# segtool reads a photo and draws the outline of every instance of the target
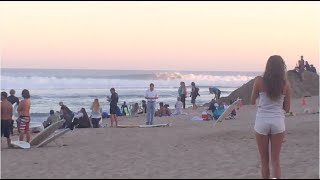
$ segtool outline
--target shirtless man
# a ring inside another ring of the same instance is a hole
[[[22,92],[22,97],[24,98],[19,104],[18,108],[19,118],[20,124],[18,128],[19,128],[20,132],[19,133],[19,141],[23,141],[24,137],[24,134],[26,134],[26,138],[27,142],[30,142],[30,133],[29,128],[30,120],[30,106],[31,108],[30,94],[28,90],[26,89],[25,88]]]
[[[8,149],[10,146],[11,148],[10,130],[11,132],[11,124],[13,112],[13,108],[11,103],[7,100],[7,93],[5,92],[1,92],[1,137],[3,136],[7,138]]]

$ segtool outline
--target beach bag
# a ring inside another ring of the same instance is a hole
[[[212,116],[205,111],[203,111],[202,114],[201,118],[202,116],[203,120],[208,120],[206,121],[211,120],[213,119]]]

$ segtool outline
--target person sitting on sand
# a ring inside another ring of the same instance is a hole
[[[307,60],[305,63],[305,70],[311,72],[311,68]]]
[[[169,106],[170,105],[166,104],[164,106],[164,114],[163,112],[162,116],[171,116],[171,113],[172,115],[170,108],[169,110]]]
[[[138,103],[134,103],[131,108],[131,115],[134,116],[139,113],[139,104]]]
[[[178,98],[177,96],[177,100],[175,106],[175,110],[173,114],[174,115],[178,115],[182,114],[183,103],[182,103],[180,95]]]
[[[50,114],[46,121],[43,122],[43,124],[44,128],[45,128],[56,122],[58,122],[60,120],[60,116],[53,111],[55,110],[50,110]]]
[[[213,113],[213,118],[216,120],[220,117],[225,110],[223,103],[220,101],[218,101],[217,105],[218,103],[218,105]]]
[[[147,105],[145,100],[142,100],[142,104],[138,114],[142,114],[147,113]],[[141,111],[140,112],[140,110],[141,110]]]
[[[61,119],[65,119],[65,121],[62,127],[63,128],[67,128],[72,122],[73,116],[74,118],[74,113],[65,105],[61,102],[59,102],[59,104],[61,107],[60,111],[61,117]]]
[[[79,128],[90,128],[92,127],[91,122],[85,109],[86,108],[82,108],[76,113],[75,113],[73,122],[72,123],[71,127],[68,127],[72,130],[74,127]]]
[[[212,99],[209,106],[208,110],[211,110],[212,111],[212,115],[213,113],[216,109],[215,103],[216,103],[215,99]]]
[[[159,104],[159,109],[155,112],[155,116],[160,117],[161,117],[163,112],[165,112],[164,108],[164,104],[165,103],[161,102]]]

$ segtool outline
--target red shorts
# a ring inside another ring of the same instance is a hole
[[[26,116],[22,117],[20,117],[19,130],[21,132],[27,132],[29,131],[30,117]]]

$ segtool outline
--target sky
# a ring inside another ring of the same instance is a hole
[[[0,48],[1,68],[90,69],[147,70],[169,70],[224,71],[263,71],[267,60],[272,55],[281,55],[285,61],[288,69],[293,69],[302,54],[305,60],[319,68],[319,62],[320,2],[314,2],[221,2],[208,1],[196,2],[163,2],[159,1],[153,2],[123,2],[100,1],[92,2],[87,1],[71,2],[35,2],[6,2],[0,1]]]

